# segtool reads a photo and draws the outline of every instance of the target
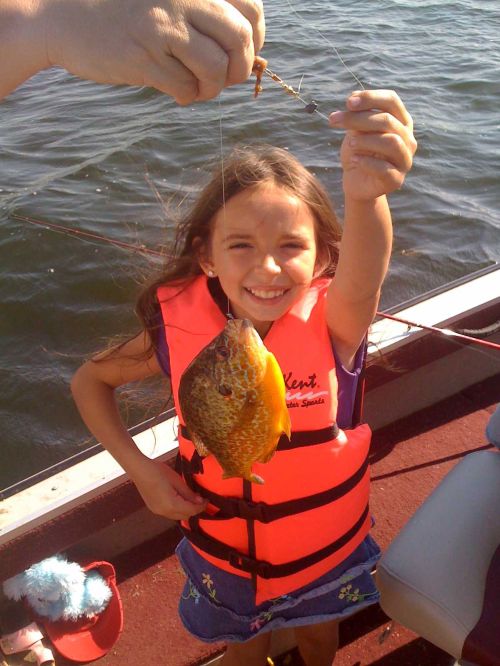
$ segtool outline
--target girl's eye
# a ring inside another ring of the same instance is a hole
[[[238,243],[230,244],[229,249],[243,249],[250,248],[252,244],[244,242],[240,242]]]
[[[292,241],[290,242],[284,243],[282,247],[286,249],[291,249],[300,250],[304,249],[304,245],[300,242],[296,242]]]

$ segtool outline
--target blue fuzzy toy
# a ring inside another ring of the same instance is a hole
[[[76,620],[82,617],[90,618],[102,612],[106,607],[112,595],[111,590],[102,576],[94,570],[86,572],[76,563],[68,562],[63,556],[53,556],[33,565],[24,572],[6,580],[3,584],[4,593],[9,599],[18,600],[24,597],[33,610],[39,615],[53,621],[60,620]]]

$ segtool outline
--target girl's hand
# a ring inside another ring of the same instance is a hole
[[[354,92],[347,100],[346,111],[331,113],[329,120],[331,127],[341,127],[347,130],[341,149],[341,161],[343,169],[343,184],[345,196],[358,200],[372,200],[398,189],[402,186],[406,174],[411,168],[417,144],[413,134],[413,121],[398,95],[392,90],[368,90]]]
[[[146,505],[154,513],[175,520],[186,520],[190,517],[202,512],[206,506],[205,500],[191,490],[177,473],[166,464],[146,458],[143,463],[135,468],[133,474],[130,474]]]

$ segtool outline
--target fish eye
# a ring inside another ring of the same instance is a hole
[[[228,396],[232,395],[232,390],[229,386],[222,384],[218,386],[218,390],[220,394],[227,397]]]
[[[216,356],[222,360],[225,360],[229,358],[230,354],[229,348],[222,346],[216,348]]]

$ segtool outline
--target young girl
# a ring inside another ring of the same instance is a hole
[[[180,227],[176,257],[139,299],[138,308],[145,329],[132,340],[87,362],[76,374],[71,387],[79,409],[90,430],[126,470],[152,512],[182,521],[184,535],[177,552],[188,578],[180,603],[180,615],[187,629],[203,641],[228,641],[223,666],[265,664],[272,628],[294,627],[301,655],[308,666],[331,665],[338,644],[338,621],[378,598],[369,573],[380,553],[368,532],[371,523],[367,505],[369,428],[365,425],[350,429],[356,382],[362,362],[366,332],[375,314],[391,250],[391,218],[385,195],[401,186],[416,148],[411,118],[395,92],[381,90],[352,93],[344,111],[330,115],[330,125],[347,130],[341,149],[345,211],[342,236],[329,199],[316,179],[285,150],[263,146],[237,149],[219,168]],[[178,430],[183,475],[140,454],[120,419],[113,394],[116,387],[163,371],[170,376],[176,405],[180,376],[193,357],[223,329],[228,311],[235,317],[250,319],[280,364],[288,388],[287,403],[292,423],[292,440],[280,445],[271,461],[254,469],[266,479],[262,487],[239,479],[223,479],[214,457],[197,458],[185,427]]]

